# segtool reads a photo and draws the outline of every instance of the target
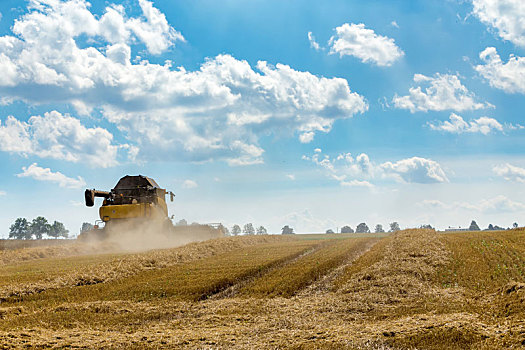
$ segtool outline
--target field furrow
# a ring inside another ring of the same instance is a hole
[[[0,303],[0,348],[45,347],[132,348],[300,348],[389,348],[453,349],[476,348],[496,349],[524,347],[525,341],[525,275],[525,230],[447,234],[441,234],[432,230],[415,229],[398,232],[387,237],[349,235],[297,235],[293,237],[238,237],[198,243],[179,248],[115,256],[82,256],[74,258],[46,258],[0,267],[0,291],[19,281],[43,281],[46,275],[66,279],[83,271],[84,280],[78,285],[68,283],[35,293],[13,296]]]
[[[337,266],[305,288],[301,291],[297,293],[297,296],[302,297],[336,291],[337,287],[336,282],[345,272],[349,267],[355,264],[356,260],[365,254],[379,242],[379,237],[374,239],[369,239],[362,242],[356,242],[356,245],[354,249],[350,249],[344,260]]]
[[[133,276],[143,271],[152,271],[221,254],[246,247],[273,242],[286,242],[294,239],[276,236],[253,236],[249,237],[233,237],[188,244],[182,247],[131,254],[120,253],[87,255],[58,258],[44,258],[34,261],[29,261],[0,266],[0,302],[11,298],[18,298],[52,289],[99,284]]]
[[[166,267],[160,269],[146,270],[125,278],[118,279],[109,284],[99,284],[80,286],[73,288],[51,290],[40,295],[26,297],[25,300],[67,300],[71,302],[78,302],[102,300],[124,300],[145,301],[160,298],[168,298],[176,300],[187,300],[196,301],[205,299],[245,279],[264,274],[267,270],[288,260],[293,259],[319,243],[315,241],[287,241],[276,243],[262,244],[244,248],[198,260]]]
[[[242,289],[251,284],[256,282],[263,276],[269,274],[286,266],[293,264],[297,261],[319,250],[324,244],[317,244],[308,249],[304,251],[300,254],[290,259],[286,259],[266,269],[260,273],[250,276],[239,281],[218,293],[211,296],[209,298],[214,300],[218,299],[231,298],[236,297]]]
[[[294,295],[310,284],[320,279],[332,270],[346,261],[349,256],[355,255],[364,250],[366,246],[372,239],[368,238],[358,238],[354,239],[338,240],[326,242],[319,250],[304,256],[292,263],[271,272],[243,287],[238,294],[243,296],[258,297],[272,297],[276,296],[289,297]]]

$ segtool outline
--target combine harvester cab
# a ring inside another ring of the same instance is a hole
[[[173,225],[168,215],[168,210],[165,198],[168,194],[172,202],[175,196],[173,192],[163,189],[152,179],[143,175],[133,176],[127,175],[120,179],[114,188],[110,192],[91,189],[85,189],[85,205],[92,208],[95,204],[95,198],[100,197],[104,199],[99,211],[100,219],[104,225],[101,229],[97,224],[93,230],[83,233],[78,238],[83,239],[90,239],[104,240],[116,235],[122,235],[131,234],[145,236],[160,234],[169,238],[182,235],[185,241],[200,240],[219,237],[223,235],[222,231],[206,225],[194,225],[193,230],[180,228]],[[203,229],[207,234],[202,234]]]

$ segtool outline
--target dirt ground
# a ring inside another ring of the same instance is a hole
[[[120,255],[106,254],[64,258],[44,258],[0,267],[2,300],[0,304],[0,348],[171,348],[206,349],[224,348],[369,349],[479,349],[521,348],[525,346],[525,286],[522,273],[525,269],[525,258],[520,254],[525,238],[525,231],[445,235],[429,230],[405,230],[387,237],[355,238],[351,236],[297,237],[262,236],[225,238],[172,249]],[[482,288],[477,287],[483,279],[493,281]],[[88,280],[78,284],[81,273]],[[47,286],[31,290],[30,285]],[[62,269],[50,268],[61,263]],[[35,274],[33,269],[39,269],[43,274]],[[297,286],[291,294],[289,286]],[[56,283],[62,277],[66,282]]]

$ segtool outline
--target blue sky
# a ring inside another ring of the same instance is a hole
[[[176,220],[223,223],[228,226],[252,222],[277,233],[286,223],[300,232],[319,232],[365,221],[370,227],[398,220],[403,228],[429,223],[440,228],[468,225],[473,218],[484,228],[490,223],[506,226],[525,220],[525,132],[523,114],[525,103],[525,9],[519,0],[425,1],[156,1],[8,0],[0,2],[0,211],[0,235],[5,237],[14,218],[43,216],[64,222],[70,231],[77,234],[82,222],[97,220],[97,209],[82,206],[84,188],[110,189],[125,174],[149,175],[178,196],[169,208]]]

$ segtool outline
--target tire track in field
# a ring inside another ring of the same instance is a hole
[[[132,277],[146,271],[156,271],[179,265],[198,261],[234,251],[240,249],[247,248],[266,243],[291,242],[288,238],[278,236],[263,235],[257,236],[227,237],[200,242],[195,242],[179,247],[131,254],[105,259],[105,255],[93,255],[101,258],[90,265],[81,260],[77,267],[78,256],[67,257],[61,260],[56,258],[43,259],[39,263],[39,267],[44,273],[21,283],[16,280],[7,284],[0,283],[0,304],[15,301],[26,296],[39,294],[51,290],[56,290],[64,288],[78,287],[108,283]],[[64,268],[54,272],[54,268],[57,263],[65,263]],[[8,267],[0,266],[0,278],[3,271]]]
[[[205,293],[198,298],[199,301],[213,299],[227,298],[234,296],[236,291],[240,289],[240,287],[269,273],[274,270],[281,268],[299,259],[303,256],[308,255],[319,249],[320,243],[308,249],[288,256],[282,259],[277,260],[268,264],[262,268],[259,268],[257,271],[249,272],[245,275],[237,278],[235,282],[228,284],[227,286],[221,287],[211,292]]]
[[[322,289],[323,284],[330,280],[323,280],[324,277],[333,273],[333,278],[337,277],[337,272],[332,272],[336,269],[363,254],[378,239],[364,238],[348,238],[341,240],[336,240],[328,242],[309,254],[303,256],[299,259],[273,270],[257,279],[254,279],[249,283],[244,284],[237,294],[247,297],[257,297],[261,298],[270,297],[291,297],[296,295],[313,284]]]
[[[322,294],[333,291],[334,287],[334,282],[338,277],[342,275],[347,267],[351,265],[359,258],[370,250],[380,239],[371,239],[363,244],[361,248],[355,251],[350,252],[350,253],[344,262],[330,271],[322,277],[311,284],[298,293],[297,292],[296,296],[301,297]]]
[[[282,261],[268,268],[263,271],[259,271],[257,274],[249,276],[222,290],[212,295],[207,297],[207,299],[212,300],[222,299],[235,297],[242,288],[251,283],[252,283],[263,276],[268,274],[285,266],[292,264],[301,259],[319,250],[328,243],[324,242],[314,246],[307,250],[296,256],[291,256],[288,260]]]

